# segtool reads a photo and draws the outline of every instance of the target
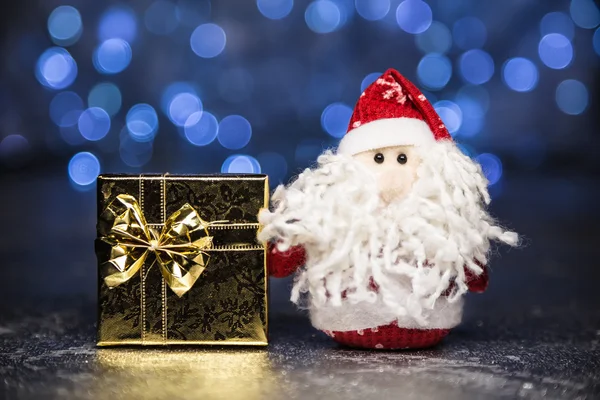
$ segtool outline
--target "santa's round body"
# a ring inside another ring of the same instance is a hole
[[[517,235],[499,228],[483,207],[490,201],[486,180],[479,165],[460,152],[434,109],[419,90],[395,70],[388,70],[361,95],[351,119],[348,132],[342,140],[336,153],[329,151],[319,157],[317,167],[306,170],[287,187],[280,186],[273,196],[274,211],[263,210],[258,219],[265,225],[258,238],[270,242],[268,261],[270,274],[278,278],[297,273],[291,300],[308,309],[313,326],[342,344],[353,347],[383,349],[423,348],[437,344],[461,321],[464,295],[467,291],[482,292],[488,285],[487,254],[492,240],[516,245]]]
[[[410,316],[399,318],[393,313],[382,311],[387,308],[379,302],[352,304],[344,300],[341,306],[329,305],[322,307],[309,307],[311,322],[314,327],[322,331],[338,343],[349,347],[379,349],[394,349],[425,348],[437,345],[461,320],[463,303],[462,299],[450,303],[443,298],[438,300],[428,315],[427,324],[424,326]],[[277,246],[271,245],[268,254],[269,274],[276,278],[283,278],[291,275],[307,261],[304,249],[298,246],[283,252],[278,251]],[[470,292],[481,293],[486,290],[489,280],[486,268],[479,276],[466,271],[467,283]],[[377,284],[372,281],[368,284],[373,291],[377,292]]]

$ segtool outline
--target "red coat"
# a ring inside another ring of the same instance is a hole
[[[431,347],[437,344],[449,333],[449,329],[411,329],[398,327],[394,324],[358,331],[334,332],[326,331],[325,333],[341,344],[352,347],[376,349],[398,349]],[[300,246],[294,247],[285,252],[280,252],[271,244],[268,250],[268,264],[269,274],[274,277],[280,278],[289,276],[305,263],[306,257],[304,249]],[[470,292],[480,293],[485,291],[489,283],[489,275],[486,267],[480,265],[484,272],[476,276],[469,269],[465,268],[466,282]],[[452,289],[453,282],[446,292],[449,293]]]

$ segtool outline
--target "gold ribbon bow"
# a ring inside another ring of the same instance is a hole
[[[113,221],[108,234],[100,239],[112,246],[108,263],[109,269],[103,281],[110,287],[115,287],[131,279],[145,263],[150,253],[154,253],[156,260],[160,266],[161,272],[168,285],[179,298],[188,291],[206,268],[209,256],[205,251],[212,247],[212,237],[208,235],[207,227],[211,225],[200,218],[199,214],[188,204],[184,205],[166,220],[160,234],[147,224],[140,206],[134,196],[122,194],[109,204],[101,217],[103,221]]]

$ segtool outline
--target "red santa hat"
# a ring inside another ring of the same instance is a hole
[[[451,136],[437,113],[431,104],[426,98],[413,84],[394,69],[389,69],[363,92],[357,103],[349,124],[348,131],[340,143],[337,153],[351,155],[362,152],[387,147],[403,145],[412,145],[421,146],[440,140],[451,140]]]

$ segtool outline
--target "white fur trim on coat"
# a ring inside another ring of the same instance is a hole
[[[402,117],[376,120],[357,127],[348,132],[341,141],[338,148],[338,154],[352,155],[371,150],[388,147],[404,145],[426,145],[435,141],[432,131],[424,121],[418,119]]]
[[[319,330],[332,331],[352,331],[373,328],[388,325],[396,321],[401,328],[424,329],[450,329],[461,323],[463,304],[462,297],[451,303],[444,297],[437,298],[434,309],[425,311],[427,324],[423,325],[419,324],[414,318],[407,316],[396,318],[395,313],[390,311],[380,301],[373,303],[362,302],[357,304],[351,304],[345,301],[341,306],[315,307],[310,307],[310,314],[312,325]]]

